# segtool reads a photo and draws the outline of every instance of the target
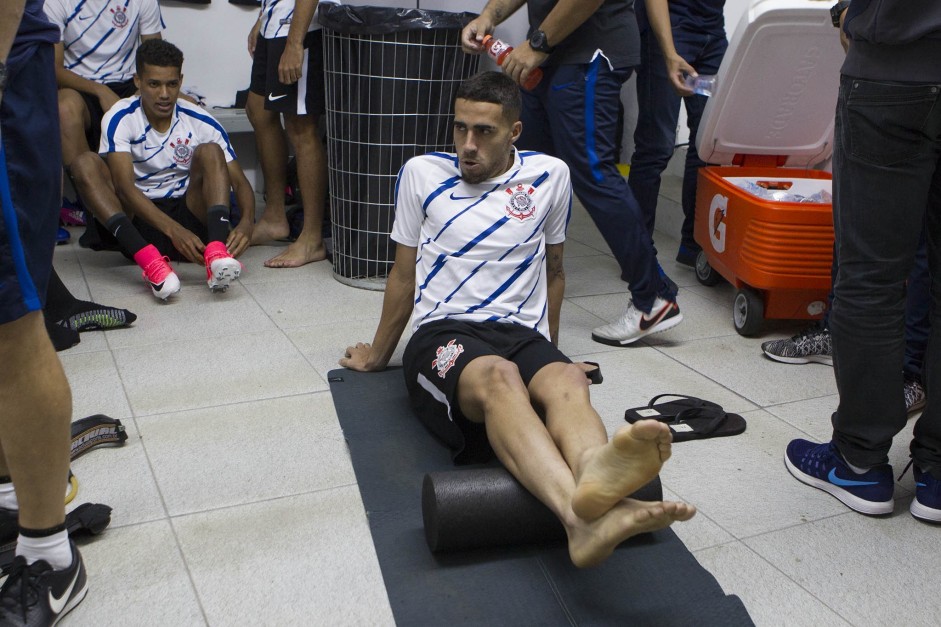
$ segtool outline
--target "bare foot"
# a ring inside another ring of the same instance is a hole
[[[581,468],[572,502],[573,511],[584,520],[596,520],[621,500],[628,496],[654,478],[659,472],[662,465],[671,455],[672,435],[667,425],[653,420],[643,420],[621,428],[607,444],[586,452]]]
[[[309,244],[305,241],[299,239],[291,244],[280,254],[266,261],[264,265],[270,268],[295,268],[313,262],[320,261],[326,258],[326,249],[322,241],[317,245],[313,245]]]
[[[678,502],[647,502],[630,499],[623,499],[598,519],[592,522],[578,521],[568,530],[570,558],[575,566],[582,568],[594,566],[607,559],[618,545],[634,535],[653,531],[667,527],[674,522],[688,520],[696,514],[696,508],[689,504]]]
[[[290,232],[288,223],[285,216],[278,220],[267,219],[268,212],[266,212],[258,222],[254,225],[251,240],[251,245],[287,238]]]

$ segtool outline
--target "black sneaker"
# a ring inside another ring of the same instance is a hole
[[[923,409],[926,404],[926,392],[924,387],[919,379],[906,373],[904,377],[903,391],[904,395],[906,411],[909,415]]]
[[[74,543],[70,541],[72,556],[72,565],[64,570],[53,570],[46,561],[40,560],[30,565],[21,557],[16,557],[12,565],[10,574],[0,589],[0,626],[46,627],[57,624],[61,618],[83,600],[87,592],[87,578],[83,560]]]
[[[761,348],[766,356],[776,361],[794,364],[804,364],[814,362],[832,366],[832,351],[830,330],[815,325],[808,328],[794,336],[786,339],[772,340],[762,343]]]

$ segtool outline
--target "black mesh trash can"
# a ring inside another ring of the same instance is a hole
[[[353,6],[324,3],[319,5],[319,20],[323,27],[327,120],[327,142],[334,251],[334,277],[346,284],[369,289],[382,289],[394,258],[394,246],[389,237],[394,217],[394,190],[397,173],[407,159],[427,152],[453,150],[451,126],[454,95],[462,82],[477,72],[479,57],[461,52],[460,31],[476,15],[416,9]]]

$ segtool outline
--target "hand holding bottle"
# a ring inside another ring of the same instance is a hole
[[[507,56],[514,48],[502,41],[494,38],[490,35],[486,35],[483,39],[482,44],[485,49],[498,66],[502,66]],[[532,90],[538,85],[542,78],[543,74],[540,68],[536,67],[531,69],[525,81],[523,82],[522,87],[527,90]]]

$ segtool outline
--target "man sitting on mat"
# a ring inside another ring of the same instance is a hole
[[[695,507],[677,502],[641,502],[626,497],[655,477],[671,452],[671,433],[665,424],[646,420],[621,428],[610,441],[601,419],[590,403],[586,374],[556,348],[560,310],[564,292],[563,243],[571,206],[570,174],[564,162],[540,153],[517,151],[513,145],[521,133],[519,89],[507,75],[487,71],[468,80],[457,91],[453,132],[457,154],[432,153],[409,160],[399,173],[396,188],[396,215],[391,236],[397,243],[395,262],[387,283],[381,319],[372,344],[359,343],[348,348],[339,365],[359,371],[384,370],[411,315],[413,335],[405,350],[404,371],[411,400],[420,419],[453,450],[456,464],[482,461],[494,453],[521,484],[554,512],[567,530],[571,561],[580,568],[600,563],[626,538],[693,517]]]

